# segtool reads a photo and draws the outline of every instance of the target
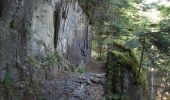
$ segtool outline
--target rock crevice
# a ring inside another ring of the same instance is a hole
[[[9,67],[15,68],[16,65],[24,66],[26,60],[30,57],[34,57],[39,60],[43,59],[50,53],[58,52],[58,53],[75,66],[84,66],[89,61],[90,55],[91,31],[91,27],[88,23],[88,19],[81,8],[78,4],[78,2],[70,2],[58,0],[0,0],[0,11],[1,21],[3,23],[0,27],[1,27],[0,33],[1,31],[0,49],[1,53],[0,58],[2,59],[0,63],[1,68],[5,67],[7,63]]]

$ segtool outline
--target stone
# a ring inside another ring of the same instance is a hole
[[[84,67],[89,61],[91,54],[91,41],[92,31],[91,27],[88,22],[88,18],[87,17],[79,5],[78,1],[74,2],[69,0],[0,0],[0,82],[4,79],[6,74],[9,74],[15,83],[21,83],[20,88],[22,88],[21,94],[17,94],[20,98],[24,93],[31,97],[35,91],[33,86],[40,82],[48,79],[52,77],[58,77],[60,72],[61,73],[66,70],[73,69],[73,70],[79,67]],[[62,57],[61,63],[55,63],[55,65],[47,65],[47,63],[51,61],[46,61],[48,56],[57,53]],[[33,88],[33,91],[29,92],[30,91],[26,89],[29,87],[30,84],[30,88]],[[21,81],[29,84],[23,85]],[[72,65],[70,68],[69,64]],[[2,92],[0,88],[0,93]]]
[[[15,70],[13,67],[16,65],[24,66],[25,72],[29,70],[29,65],[28,67],[25,63],[29,57],[34,57],[38,61],[44,60],[46,56],[50,53],[58,52],[62,56],[72,64],[73,64],[74,68],[81,67],[88,63],[91,55],[90,49],[91,39],[91,26],[89,25],[87,16],[83,12],[82,8],[78,4],[78,2],[69,2],[58,0],[1,0],[0,3],[1,7],[0,12],[0,34],[0,60],[1,58],[0,65],[1,73],[5,72],[6,65]],[[20,71],[24,68],[19,68],[16,71]],[[16,72],[13,74],[20,73]],[[0,77],[2,76],[4,75],[0,75]],[[27,67],[26,70],[25,66]]]
[[[65,55],[65,58],[75,65],[80,67],[89,62],[89,61],[91,54],[91,50],[90,46],[91,42],[91,27],[88,23],[88,20],[82,9],[78,6],[78,2],[74,2],[76,3],[67,4],[67,3],[62,5],[61,8],[61,10],[58,18],[60,19],[59,22],[60,23],[59,30],[56,31],[58,32],[57,39],[57,50],[61,52],[61,53]],[[63,17],[63,13],[64,15],[66,17]]]
[[[126,100],[143,100],[143,95],[144,91],[145,83],[140,83],[145,81],[141,81],[139,82],[137,76],[139,74],[135,73],[138,72],[138,68],[137,70],[138,65],[136,61],[127,51],[119,52],[110,51],[109,53],[108,51],[107,66],[107,79],[106,83],[107,88],[107,92],[110,96],[110,94],[115,95],[119,98],[122,98]],[[140,77],[143,77],[141,73]],[[129,62],[130,61],[132,62]]]

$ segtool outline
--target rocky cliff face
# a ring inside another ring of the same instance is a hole
[[[22,71],[17,69],[22,66],[22,70],[26,69],[25,63],[28,58],[33,57],[38,60],[43,60],[49,54],[53,53],[57,51],[60,55],[64,56],[65,59],[70,61],[75,67],[79,67],[84,65],[84,64],[88,63],[90,57],[91,29],[90,25],[88,24],[88,20],[86,16],[77,2],[70,0],[0,0],[0,78],[3,79],[4,73],[9,72],[17,79],[20,77],[17,74]]]

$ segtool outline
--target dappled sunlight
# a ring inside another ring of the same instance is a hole
[[[0,0],[0,100],[170,100],[170,0]]]
[[[140,12],[139,10],[139,15],[147,17],[154,23],[156,23],[160,21],[161,19],[160,11],[159,11],[156,9],[150,9],[146,11],[145,12],[141,10]]]

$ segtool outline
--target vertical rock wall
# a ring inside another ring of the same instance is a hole
[[[0,75],[2,79],[5,72],[6,73],[8,68],[13,74],[11,75],[17,78],[17,73],[21,72],[21,69],[18,70],[16,67],[20,66],[23,67],[25,62],[28,57],[32,56],[40,60],[47,56],[49,53],[53,53],[56,51],[63,55],[65,59],[69,60],[73,64],[76,66],[81,66],[87,63],[90,57],[91,29],[88,23],[88,19],[78,4],[78,2],[70,2],[70,0],[0,0]]]
[[[0,59],[0,77],[3,78],[5,74],[6,73],[10,73],[13,79],[18,79],[19,75],[19,71],[16,67],[16,66],[19,62],[20,64],[24,63],[25,60],[27,55],[27,42],[29,41],[27,38],[27,36],[31,33],[28,33],[25,27],[26,27],[26,23],[30,22],[30,21],[32,17],[33,10],[32,7],[33,5],[32,0],[22,1],[24,0],[17,1],[19,0],[1,0],[0,3],[1,7],[0,12],[1,13],[0,18]]]
[[[89,24],[88,26],[88,21],[86,16],[84,15],[82,10],[78,4],[78,2],[74,3],[70,3],[72,4],[67,3],[63,4],[57,17],[59,22],[56,23],[60,23],[60,26],[56,26],[56,34],[57,34],[55,38],[57,38],[56,41],[56,46],[58,50],[59,51],[63,53],[66,59],[70,61],[77,66],[82,66],[82,64],[87,63],[89,60],[90,54],[91,32],[91,28]]]
[[[75,66],[80,66],[87,63],[90,57],[91,29],[90,25],[88,24],[88,20],[87,18],[78,4],[78,2],[71,2],[66,0],[65,2],[63,1],[56,0],[52,1],[48,1],[40,3],[36,6],[33,14],[32,25],[33,37],[29,43],[29,48],[34,50],[30,50],[30,52],[34,55],[40,55],[45,54],[50,51],[57,51],[62,55],[63,55],[65,59],[70,61],[71,63],[77,65]]]

